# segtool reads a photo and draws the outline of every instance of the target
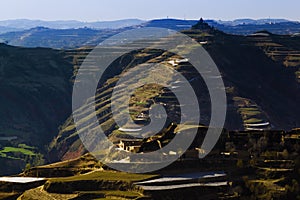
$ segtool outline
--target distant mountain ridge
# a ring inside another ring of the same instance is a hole
[[[132,28],[143,27],[155,27],[171,29],[180,31],[189,29],[199,21],[197,20],[163,19],[156,19],[149,21],[144,21],[132,19],[124,20],[106,22],[89,22],[67,21],[59,21],[49,22],[37,20],[14,20],[0,21],[0,43],[6,43],[13,46],[36,47],[43,47],[59,49],[64,49],[75,48],[85,46],[96,46],[105,39],[113,35]],[[241,35],[250,35],[256,32],[264,30],[274,34],[289,35],[300,34],[300,23],[281,19],[264,19],[258,20],[242,19],[231,21],[203,20],[214,28],[222,31],[228,34]]]
[[[229,21],[203,20],[211,26],[217,29],[229,34],[242,35],[248,35],[262,30],[266,30],[274,34],[294,34],[300,32],[300,23],[295,21],[290,21],[282,19],[263,19],[259,20],[245,19],[237,19],[239,20]],[[198,20],[191,20],[169,19],[156,19],[145,23],[144,22],[143,26],[150,27],[156,27],[169,28],[175,30],[185,30],[190,28],[198,22]]]
[[[30,29],[41,26],[46,27],[52,29],[75,29],[80,28],[103,29],[115,29],[127,27],[140,25],[144,23],[149,23],[153,24],[161,22],[179,22],[183,25],[189,25],[197,23],[198,20],[192,20],[170,19],[156,19],[147,21],[138,19],[127,19],[108,21],[102,21],[88,22],[73,20],[62,20],[50,21],[40,20],[18,19],[13,20],[4,20],[0,21],[0,33],[6,32],[10,32],[13,30],[23,30]],[[300,22],[283,19],[238,19],[230,21],[208,19],[207,22],[223,25],[230,26],[235,26],[248,24],[255,25],[271,24],[286,23],[290,22],[294,23],[298,23]]]
[[[3,33],[12,32],[17,31],[21,31],[24,29],[20,29],[11,27],[0,26],[0,34]]]
[[[121,32],[127,30],[127,28],[118,29],[102,30],[97,30],[88,28],[70,29],[52,29],[44,27],[38,27],[27,30],[12,32],[0,34],[0,42],[9,44],[13,46],[32,47],[44,47],[49,48],[60,49],[64,48],[65,49],[76,48],[84,46],[94,46],[98,44],[109,37],[113,35]]]
[[[115,29],[122,28],[130,26],[138,25],[144,22],[143,20],[135,19],[129,19],[110,21],[85,22],[73,20],[64,20],[52,21],[34,20],[22,19],[19,19],[15,20],[8,20],[0,21],[0,26],[10,29],[12,28],[22,30],[30,29],[41,26],[53,29],[75,29],[82,28],[87,27],[85,28],[100,29]]]
[[[258,20],[252,19],[238,19],[229,21],[217,20],[216,22],[220,24],[235,26],[245,24],[261,25],[264,24],[278,23],[295,22],[296,24],[296,21],[294,21],[283,19],[274,19],[268,18],[270,19],[256,19]]]
[[[288,20],[284,19],[256,19],[258,20],[252,19],[239,19],[228,21],[223,20],[219,20],[207,19],[206,22],[210,24],[215,24],[229,26],[248,25],[260,25],[269,24],[288,23],[292,23],[299,24],[299,22],[295,21]],[[159,25],[161,23],[165,25],[169,24],[170,25],[176,23],[178,23],[177,27],[187,25],[191,26],[197,23],[199,21],[197,20],[191,20],[173,19],[156,19],[146,22],[146,24],[150,24],[154,26],[157,25]]]

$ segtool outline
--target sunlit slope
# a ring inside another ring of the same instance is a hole
[[[227,35],[206,25],[201,25],[200,28],[182,32],[197,40],[208,51],[219,68],[225,84],[225,89],[227,94],[228,106],[225,127],[231,130],[237,129],[244,130],[290,129],[299,126],[299,87],[295,74],[299,68],[295,67],[288,68],[281,62],[274,61],[256,41],[254,42],[253,36],[248,37]],[[92,129],[100,125],[113,141],[119,138],[132,138],[123,134],[116,125],[111,114],[110,109],[111,95],[114,87],[122,74],[141,63],[161,62],[183,74],[188,79],[198,95],[201,109],[201,123],[208,125],[210,117],[210,102],[206,87],[201,77],[189,63],[182,62],[177,65],[171,64],[182,58],[173,54],[153,49],[148,49],[130,53],[124,56],[112,63],[111,68],[107,76],[99,86],[96,98],[96,111],[99,123],[89,125],[81,129],[76,131],[75,126],[71,117],[61,126],[60,133],[53,141],[50,146],[54,159],[67,159],[83,154],[85,150],[77,134],[88,129]],[[159,101],[165,103],[171,114],[174,121],[178,120],[178,111],[171,106],[176,104],[176,99],[170,96],[170,92],[158,86],[146,86],[137,90],[135,96],[130,104],[132,118],[134,119],[142,113],[147,111],[153,101]],[[76,70],[90,50],[85,50],[82,49],[70,52],[74,59]],[[276,39],[286,43],[297,39],[289,36],[283,37],[276,36]],[[87,109],[83,107],[74,112],[78,115],[86,114]],[[171,76],[170,81],[170,87],[179,85]],[[92,73],[94,69],[90,68],[82,72],[84,73]],[[87,118],[83,119],[82,123],[89,120],[88,114]],[[117,96],[117,99],[121,100],[123,96]],[[94,99],[89,99],[88,102],[92,103]]]

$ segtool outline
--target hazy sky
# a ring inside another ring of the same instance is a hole
[[[299,13],[300,4],[300,0],[1,0],[0,7],[1,7],[0,20],[13,19],[25,19],[60,20],[68,20],[72,19],[84,21],[112,20],[128,18],[150,19],[157,18],[167,18],[165,17],[175,18],[198,19],[202,17],[206,19],[220,19],[225,20],[239,18],[284,18],[300,21],[300,11]]]

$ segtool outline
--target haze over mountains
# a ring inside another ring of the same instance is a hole
[[[41,27],[46,27],[52,29],[74,29],[88,27],[86,28],[99,29],[116,29],[131,26],[138,25],[144,22],[143,20],[135,19],[128,19],[112,21],[106,21],[88,22],[84,22],[73,20],[66,21],[62,20],[58,21],[53,21],[33,20],[23,19],[19,19],[17,20],[8,20],[0,21],[0,27],[13,28],[21,30],[32,29],[30,28]]]
[[[207,20],[204,21],[213,27],[226,33],[240,35],[247,35],[252,34],[258,31],[265,30],[275,34],[294,34],[300,32],[300,23],[295,21],[290,21],[282,19],[263,19],[259,20],[245,19],[238,19],[233,21]],[[198,20],[189,20],[167,19],[155,19],[157,20],[152,20],[148,22],[145,22],[145,25],[151,27],[159,27],[168,28],[176,30],[183,30],[191,27],[196,24]]]
[[[65,48],[74,48],[84,46],[94,46],[99,44],[100,42],[113,35],[132,28],[141,27],[156,27],[172,29],[179,31],[191,28],[195,23],[196,25],[197,20],[162,19],[158,19],[149,21],[145,21],[134,19],[129,19],[127,20],[123,20],[107,22],[90,22],[68,21],[52,21],[30,20],[12,20],[0,21],[0,42],[15,46],[32,47],[43,47],[60,49]],[[264,19],[260,20],[242,19],[231,21],[225,21],[205,20],[211,26],[226,33],[240,35],[247,35],[252,34],[258,31],[265,30],[275,34],[295,34],[300,33],[300,23],[281,19]]]
[[[96,29],[115,29],[142,24],[147,21],[143,20],[135,19],[129,19],[110,21],[83,22],[82,21],[70,20],[45,21],[41,20],[17,19],[15,20],[6,20],[0,21],[0,27],[7,28],[12,28],[22,30],[29,29],[41,26],[53,29],[67,29],[84,28],[84,27]],[[257,20],[249,19],[237,19],[232,21],[212,20],[207,21],[213,21],[219,24],[234,26],[238,25],[247,24],[260,25],[264,24],[277,23],[281,23],[292,22],[296,23],[298,22],[282,19],[261,19]],[[184,20],[182,21],[194,22],[198,20]]]

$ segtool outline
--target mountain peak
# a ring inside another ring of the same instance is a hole
[[[192,25],[192,29],[205,30],[211,30],[212,28],[208,23],[204,22],[203,18],[200,18],[200,19],[197,24],[196,23],[193,27]]]

